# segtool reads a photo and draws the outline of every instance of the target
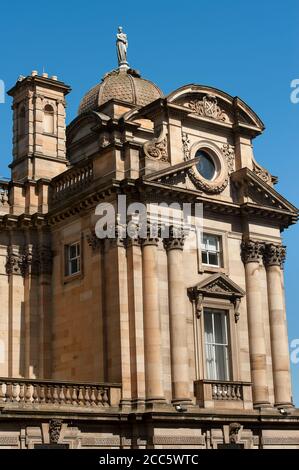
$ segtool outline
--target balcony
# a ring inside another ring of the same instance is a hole
[[[51,184],[52,188],[52,194],[51,201],[54,205],[62,201],[71,196],[80,193],[84,189],[88,188],[93,180],[93,169],[92,162],[84,165],[79,165],[74,168],[72,168],[57,176],[53,179]]]
[[[223,381],[205,380],[194,381],[194,391],[197,403],[201,407],[219,409],[252,409],[252,391],[250,382]]]
[[[100,412],[108,410],[112,408],[118,408],[121,396],[121,384],[93,383],[46,380],[40,380],[16,378],[0,378],[0,409],[21,409],[24,411],[33,409],[37,411],[64,411],[68,410],[76,413],[82,411]]]

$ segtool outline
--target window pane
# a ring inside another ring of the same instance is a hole
[[[74,274],[78,272],[79,272],[78,265],[78,260],[76,259],[70,261],[70,274]]]
[[[202,251],[202,263],[207,264],[208,264],[208,260],[207,253],[206,251]]]
[[[69,257],[70,259],[75,258],[76,258],[77,254],[77,248],[76,250],[77,245],[75,243],[74,245],[70,245],[69,248]]]
[[[217,251],[218,249],[218,238],[219,237],[210,235],[208,239],[209,251]]]
[[[215,343],[223,344],[227,344],[226,324],[225,317],[225,313],[214,312],[214,319],[215,339]]]
[[[209,257],[208,264],[212,265],[219,266],[219,257],[218,253],[213,253],[209,252]]]
[[[207,379],[211,380],[215,380],[216,378],[215,364],[214,353],[214,346],[210,344],[206,344],[205,346],[206,364],[206,369]]]
[[[205,339],[205,343],[214,343],[213,327],[212,318],[212,313],[209,311],[205,310],[204,313],[204,321]]]
[[[215,351],[216,373],[216,380],[229,380],[228,371],[228,360],[227,347],[225,346],[216,345],[215,347]]]

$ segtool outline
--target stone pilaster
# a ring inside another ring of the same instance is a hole
[[[283,285],[283,273],[281,269],[285,258],[286,249],[283,245],[267,244],[265,250],[264,258],[267,275],[268,297],[269,309],[271,344],[273,374],[275,403],[276,406],[292,406],[291,389],[290,364],[288,345],[287,327],[285,317],[285,309]]]
[[[253,397],[253,403],[255,407],[265,407],[270,406],[267,379],[266,348],[264,330],[262,306],[260,287],[260,261],[262,260],[264,251],[264,244],[257,241],[247,240],[242,243],[242,258],[245,265],[246,291],[248,318],[248,326],[250,353],[251,373],[252,377]]]
[[[142,264],[143,284],[143,301],[144,323],[144,338],[145,360],[145,374],[146,398],[148,403],[152,403],[164,401],[164,394],[162,378],[161,332],[160,327],[159,297],[158,286],[157,254],[158,238],[148,236],[147,238],[142,241],[143,260]]]
[[[172,398],[174,403],[190,401],[189,386],[189,373],[188,354],[187,331],[186,313],[185,302],[186,290],[184,286],[183,255],[184,238],[180,233],[176,234],[171,228],[169,238],[164,239],[164,246],[167,252],[168,266],[169,311],[170,315],[171,354],[172,388]]]

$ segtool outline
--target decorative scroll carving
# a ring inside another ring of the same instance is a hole
[[[187,105],[188,108],[196,114],[200,116],[211,118],[219,121],[226,122],[230,122],[229,118],[225,111],[219,107],[216,96],[212,94],[207,94],[209,95],[204,96],[202,100],[198,100],[190,101]]]
[[[264,260],[265,264],[267,267],[272,266],[278,266],[283,267],[286,255],[286,247],[282,245],[268,244],[266,244],[265,249],[264,256]]]
[[[235,171],[235,155],[233,146],[232,146],[228,144],[223,144],[222,149],[223,156],[225,157],[227,164],[228,169],[228,173],[230,174]]]
[[[49,439],[51,444],[57,444],[59,440],[62,426],[62,420],[58,420],[54,419],[49,421]]]
[[[266,183],[269,184],[273,183],[272,182],[272,177],[270,173],[264,168],[256,162],[254,160],[253,163],[253,172]]]
[[[263,257],[265,248],[265,244],[261,242],[249,240],[247,240],[242,242],[241,247],[241,254],[244,264],[252,262],[259,262]]]
[[[167,134],[165,129],[163,129],[159,137],[158,137],[146,142],[143,147],[145,155],[149,158],[155,160],[168,161],[168,143]]]
[[[186,161],[190,160],[191,157],[190,152],[190,142],[188,134],[186,132],[182,132],[182,144],[183,148],[184,160]]]

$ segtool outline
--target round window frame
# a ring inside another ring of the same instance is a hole
[[[228,184],[228,169],[226,161],[223,156],[221,149],[215,144],[211,142],[207,141],[199,141],[191,147],[190,152],[190,157],[195,160],[193,165],[189,169],[189,174],[190,178],[197,188],[205,192],[210,193],[219,193],[223,191]],[[212,180],[205,179],[199,172],[197,168],[197,163],[195,159],[196,157],[196,153],[201,150],[208,154],[212,160],[215,166],[215,173]]]

